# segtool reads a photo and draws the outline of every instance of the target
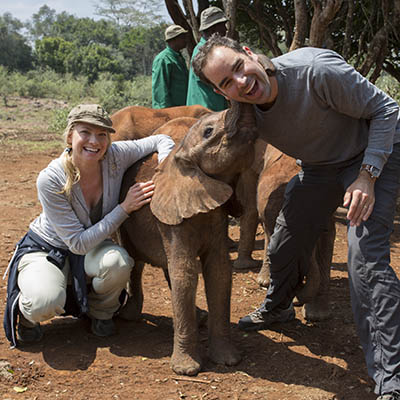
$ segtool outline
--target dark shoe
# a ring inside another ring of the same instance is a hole
[[[400,400],[400,390],[395,390],[395,391],[388,393],[382,395],[377,398],[377,400]]]
[[[17,340],[22,343],[33,343],[38,342],[43,338],[43,333],[41,329],[40,324],[34,324],[29,321],[21,314],[19,314],[19,319],[17,329]]]
[[[101,337],[107,337],[112,335],[116,333],[116,328],[113,320],[112,319],[106,320],[102,320],[94,318],[93,317],[91,324],[91,330],[94,335]]]
[[[281,310],[275,310],[268,312],[261,312],[260,310],[256,310],[250,314],[244,317],[239,320],[239,329],[246,331],[260,330],[267,329],[272,323],[279,322],[285,322],[293,320],[295,317],[295,312],[291,304],[287,309]]]

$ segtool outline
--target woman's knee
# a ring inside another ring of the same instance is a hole
[[[65,289],[58,287],[50,287],[46,289],[36,290],[30,290],[29,296],[21,292],[19,300],[19,308],[23,315],[30,321],[34,323],[42,322],[64,313],[64,309],[66,300],[66,293]]]
[[[93,270],[90,265],[93,262],[98,262],[98,271],[93,278],[93,283],[97,290],[104,291],[119,287],[123,288],[129,279],[131,271],[134,265],[134,261],[129,255],[126,250],[116,245],[103,249],[101,256],[92,258],[89,253],[86,257],[89,258],[84,261],[88,264],[88,269]]]

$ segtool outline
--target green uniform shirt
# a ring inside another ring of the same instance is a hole
[[[184,59],[180,53],[167,46],[167,47],[155,57],[152,67],[152,108],[163,108],[175,106],[181,106],[186,104],[186,100],[188,83],[188,70]]]
[[[186,105],[194,105],[198,104],[206,107],[214,111],[222,111],[228,107],[225,97],[215,92],[212,87],[202,82],[194,72],[192,67],[190,67],[189,78],[188,90],[186,102]],[[202,37],[197,45],[194,50],[192,56],[192,61],[201,46],[202,46],[206,43],[206,39]]]

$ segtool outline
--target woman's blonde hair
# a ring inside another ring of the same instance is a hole
[[[67,147],[62,155],[62,162],[64,170],[66,174],[66,182],[63,188],[60,192],[60,194],[65,193],[68,198],[72,197],[71,196],[72,188],[74,184],[79,182],[80,178],[80,173],[79,168],[75,166],[72,157],[72,146],[67,142],[70,135],[76,124],[77,123],[68,124],[63,134],[64,141]],[[108,145],[107,150],[111,143],[111,136],[108,130]]]

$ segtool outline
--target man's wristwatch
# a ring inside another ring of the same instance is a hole
[[[372,180],[376,180],[379,177],[380,173],[380,169],[374,166],[367,164],[362,164],[360,171],[364,171],[363,170],[367,171],[369,175]]]

